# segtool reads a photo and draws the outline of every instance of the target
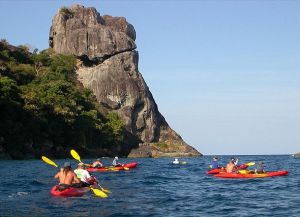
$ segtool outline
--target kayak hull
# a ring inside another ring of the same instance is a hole
[[[284,176],[288,174],[288,171],[284,170],[280,171],[275,171],[269,172],[262,174],[248,174],[230,173],[222,173],[216,174],[213,176],[220,178],[229,178],[233,179],[236,178],[240,179],[247,178],[245,179],[254,178],[263,178],[279,176]]]
[[[225,172],[225,169],[219,168],[215,169],[212,169],[207,172],[207,174],[211,175],[216,174],[223,172]],[[246,164],[241,164],[243,165],[239,165],[238,168],[240,170],[248,168],[248,165]]]
[[[90,172],[101,172],[112,171],[116,171],[125,170],[127,168],[135,168],[138,164],[137,162],[133,162],[131,163],[121,165],[123,166],[118,166],[114,167],[114,166],[109,167],[95,168],[88,168],[86,169]]]
[[[57,190],[57,186],[54,186],[50,191],[51,195],[53,196],[70,197],[78,197],[82,196],[87,192],[90,190],[90,189],[86,187],[82,188],[75,188],[71,187],[65,190],[61,191]]]

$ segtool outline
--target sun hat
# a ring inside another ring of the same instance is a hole
[[[71,167],[71,166],[70,162],[65,162],[63,167],[66,168],[67,167]]]

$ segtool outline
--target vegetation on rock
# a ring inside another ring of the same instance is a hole
[[[16,159],[23,158],[26,154],[37,157],[43,154],[55,155],[58,158],[57,153],[61,152],[61,157],[65,157],[65,153],[71,148],[76,148],[83,151],[89,149],[105,149],[116,150],[123,144],[124,124],[116,113],[109,113],[105,115],[99,112],[98,106],[94,96],[90,90],[84,88],[76,79],[75,69],[76,67],[76,60],[75,56],[69,55],[55,54],[50,50],[45,50],[39,53],[35,52],[31,54],[25,46],[16,47],[9,45],[5,40],[1,40],[0,45],[0,145],[11,157]]]

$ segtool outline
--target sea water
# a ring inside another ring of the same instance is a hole
[[[0,189],[0,216],[120,216],[233,216],[300,216],[300,160],[286,155],[276,156],[238,156],[240,163],[264,161],[266,169],[274,171],[284,169],[289,171],[289,176],[258,179],[221,179],[206,175],[211,156],[179,159],[186,161],[187,165],[171,165],[171,158],[151,159],[119,159],[123,163],[135,161],[139,162],[138,167],[127,171],[93,173],[101,182],[102,186],[112,192],[106,200],[96,197],[91,193],[79,198],[69,198],[51,197],[50,192],[51,187],[56,184],[54,176],[58,169],[46,164],[40,160],[8,161],[0,161],[1,184]],[[225,164],[231,156],[221,156],[221,163]],[[104,163],[110,164],[113,159],[103,159]],[[55,160],[61,166],[65,160]],[[69,160],[75,166],[76,160]],[[93,160],[82,160],[89,163]]]

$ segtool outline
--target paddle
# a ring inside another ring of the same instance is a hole
[[[73,148],[70,152],[70,153],[74,159],[82,163],[80,156]],[[84,164],[84,165],[88,166],[92,166],[89,164]]]
[[[53,166],[58,167],[58,165],[48,158],[44,156],[42,156],[41,159],[46,163]]]
[[[247,170],[239,170],[238,173],[243,174],[248,174],[250,172]]]
[[[95,195],[103,198],[107,198],[108,196],[108,195],[99,189],[92,188],[90,185],[89,187],[93,192]]]
[[[241,174],[249,174],[250,171],[245,169],[237,171]],[[255,164],[255,162],[248,162],[250,163],[246,163],[245,165],[250,166],[254,166]]]
[[[254,166],[255,164],[255,162],[250,162],[245,164],[248,166]]]
[[[111,193],[111,191],[107,189],[104,189],[99,183],[98,181],[97,184],[99,187],[100,187],[102,191],[107,193]]]
[[[95,189],[90,186],[89,188],[92,190],[95,195],[103,198],[109,197],[105,193],[99,189]],[[46,163],[55,167],[58,167],[57,164],[48,158],[44,156],[42,156],[42,160]]]

